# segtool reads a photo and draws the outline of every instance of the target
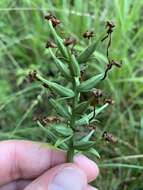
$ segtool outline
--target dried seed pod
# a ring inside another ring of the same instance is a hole
[[[30,82],[34,82],[37,78],[37,71],[35,70],[30,72],[29,73],[28,77]]]
[[[86,31],[83,35],[83,37],[88,39],[92,38],[94,33],[92,32],[94,31]]]
[[[54,42],[50,41],[47,41],[46,46],[46,48],[57,48],[57,46]]]
[[[53,27],[55,27],[61,23],[61,21],[54,16],[50,14],[49,14],[45,16],[45,19],[49,21],[49,19],[52,23]]]
[[[64,45],[67,46],[71,45],[75,45],[77,41],[76,39],[72,37],[69,37],[64,40]]]
[[[112,135],[113,134],[106,132],[108,131],[104,131],[103,135],[102,136],[103,139],[113,144],[115,144],[117,142],[117,138]]]

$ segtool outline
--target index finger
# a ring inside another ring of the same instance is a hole
[[[37,142],[27,141],[10,140],[8,141],[4,141],[0,142],[0,185],[2,185],[20,178],[25,179],[31,179],[36,177],[43,173],[45,171],[52,167],[65,162],[66,160],[66,153],[64,152],[50,147],[46,147],[46,148],[41,146],[42,144]]]

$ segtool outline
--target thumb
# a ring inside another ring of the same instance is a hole
[[[64,164],[62,165],[61,165],[51,169],[37,179],[26,188],[24,190],[63,190],[85,190],[87,186],[87,177],[83,170],[78,167],[74,164]]]
[[[55,177],[54,175],[54,177],[50,184],[49,185],[49,190],[74,190],[72,189],[77,190],[84,190],[87,184],[87,179],[84,173],[81,169],[80,169],[72,166],[68,166],[60,170],[59,171]]]

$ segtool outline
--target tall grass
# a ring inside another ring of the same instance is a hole
[[[75,35],[79,42],[78,48],[81,49],[80,43],[86,45],[86,41],[81,38],[81,34],[88,29],[94,29],[97,37],[100,32],[105,29],[104,27],[106,20],[113,20],[116,24],[116,29],[114,33],[111,51],[112,56],[118,60],[123,58],[123,65],[122,69],[115,69],[110,72],[108,79],[108,84],[103,84],[102,88],[106,89],[107,95],[115,99],[115,105],[108,109],[104,114],[100,115],[98,129],[100,133],[105,130],[112,132],[119,140],[116,146],[111,145],[106,143],[98,144],[98,150],[100,150],[101,160],[98,161],[101,166],[101,172],[100,176],[96,182],[96,186],[103,190],[112,189],[110,190],[129,189],[143,189],[142,180],[143,176],[142,168],[143,163],[142,158],[143,146],[142,142],[143,136],[143,110],[142,112],[143,102],[142,100],[143,96],[143,69],[142,64],[143,50],[142,46],[143,36],[142,15],[143,1],[135,0],[115,0],[97,1],[93,0],[89,1],[75,0],[73,5],[69,0],[52,0],[37,0],[33,1],[27,0],[16,1],[8,0],[1,0],[0,3],[0,128],[0,139],[19,138],[19,139],[46,140],[46,134],[41,131],[33,122],[33,116],[40,113],[45,114],[49,113],[49,108],[46,104],[46,96],[41,92],[41,88],[37,85],[30,86],[25,78],[29,70],[36,69],[42,72],[49,77],[51,73],[49,65],[53,64],[49,56],[44,50],[45,42],[49,38],[47,25],[44,22],[43,15],[49,11],[54,12],[62,21],[62,27],[65,37],[69,34]],[[103,55],[105,49],[101,48],[99,52],[95,52],[95,58],[90,64],[90,69],[97,71],[103,71],[106,64],[106,59]],[[93,63],[98,62],[98,66]]]

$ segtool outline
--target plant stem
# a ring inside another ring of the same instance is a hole
[[[75,117],[75,108],[78,102],[79,93],[78,93],[76,89],[77,89],[77,82],[78,81],[80,80],[78,78],[76,82],[76,79],[75,81],[75,77],[72,83],[73,87],[73,91],[75,92],[75,96],[73,97],[72,106],[72,113],[70,123],[71,130],[72,128],[74,132],[76,126],[75,125],[76,118]],[[73,145],[74,141],[73,143],[74,139],[74,134],[70,141],[70,144],[69,149],[67,155],[67,162],[73,162],[74,152],[74,147]]]

